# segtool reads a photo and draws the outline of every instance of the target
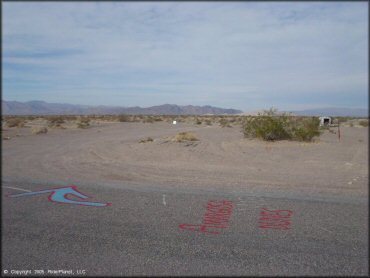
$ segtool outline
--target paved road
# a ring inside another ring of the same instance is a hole
[[[153,186],[107,185],[77,184],[78,191],[91,197],[84,201],[108,203],[112,206],[99,207],[83,206],[48,201],[49,193],[14,198],[5,195],[50,189],[68,184],[44,184],[40,182],[2,181],[2,270],[14,275],[27,271],[43,270],[45,274],[52,275],[51,271],[70,271],[74,274],[101,275],[272,275],[368,275],[368,210],[367,195],[362,199],[296,196],[259,192],[218,191],[169,189]],[[213,201],[213,207],[220,203],[231,204],[225,211],[223,228],[207,229],[220,233],[214,234],[178,228],[182,224],[202,225]],[[262,212],[278,210],[289,219],[284,229],[259,228],[259,220]],[[70,200],[82,200],[69,195]]]

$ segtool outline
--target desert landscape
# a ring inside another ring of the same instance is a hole
[[[284,140],[267,141],[257,138],[246,138],[244,133],[246,118],[238,115],[210,116],[180,116],[108,115],[102,116],[8,116],[3,119],[2,162],[3,211],[5,227],[3,231],[4,252],[3,261],[4,269],[15,275],[26,269],[35,274],[132,275],[200,275],[253,275],[257,273],[264,275],[306,275],[364,274],[368,272],[367,246],[368,146],[368,119],[340,118],[340,142],[337,127],[321,128],[321,135],[306,141]],[[62,204],[41,192],[56,192],[55,187],[70,193],[64,197],[71,202],[99,202],[101,207]],[[223,216],[214,210],[221,205]]]
[[[132,116],[122,115],[116,116],[75,117],[77,116],[14,117],[19,120],[18,126],[8,127],[14,118],[10,117],[3,122],[3,179],[14,178],[21,180],[36,180],[91,184],[108,183],[150,184],[178,188],[211,188],[223,190],[240,190],[249,192],[270,190],[276,192],[298,192],[304,194],[324,194],[354,196],[362,196],[367,193],[368,175],[368,128],[366,119],[344,119],[340,127],[341,141],[338,140],[337,127],[324,129],[320,137],[315,137],[312,142],[301,142],[286,140],[276,142],[245,138],[241,130],[242,116]],[[185,133],[184,139],[178,136],[181,132]],[[186,138],[187,133],[194,138]]]
[[[3,5],[2,121],[1,125],[2,163],[2,243],[1,274],[6,277],[21,276],[90,277],[131,276],[224,276],[229,277],[284,276],[369,276],[369,171],[368,44],[369,2],[330,2],[178,1],[141,1],[37,2],[21,3],[7,1]]]

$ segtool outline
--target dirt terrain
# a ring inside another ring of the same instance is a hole
[[[368,127],[354,125],[341,128],[341,143],[333,127],[311,143],[287,141],[267,142],[243,138],[240,126],[222,127],[216,124],[181,122],[175,125],[168,121],[148,123],[136,122],[91,121],[87,128],[78,128],[77,122],[69,121],[62,124],[63,128],[48,128],[47,133],[32,133],[36,126],[45,128],[48,124],[44,118],[26,122],[24,127],[3,127],[2,154],[2,244],[2,273],[15,276],[26,270],[35,275],[54,275],[59,271],[64,271],[70,275],[103,276],[182,276],[186,275],[245,276],[368,276]],[[82,201],[98,202],[101,207],[71,204]],[[57,200],[56,191],[75,188],[62,198]],[[191,141],[177,142],[186,136]],[[214,210],[221,203],[226,205]]]
[[[35,120],[24,127],[3,128],[2,153],[3,179],[53,181],[51,182],[95,184],[103,183],[148,184],[180,188],[207,188],[248,191],[252,192],[256,191],[293,192],[319,194],[344,195],[354,197],[367,195],[368,173],[368,128],[359,126],[341,126],[341,143],[336,133],[326,131],[313,143],[294,142],[290,141],[266,142],[244,138],[239,126],[223,127],[216,125],[198,125],[184,122],[174,125],[168,122],[138,123],[92,121],[88,129],[79,129],[70,124],[65,124],[66,129],[50,128],[46,134],[31,134],[31,127],[44,124],[42,120]],[[191,131],[199,141],[177,142],[171,140],[178,132]],[[154,140],[143,143],[139,142],[148,137]]]

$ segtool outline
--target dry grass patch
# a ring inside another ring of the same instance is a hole
[[[219,121],[220,126],[224,128],[225,127],[232,127],[229,123],[227,119],[223,118],[222,117]]]
[[[145,116],[143,120],[141,121],[144,123],[154,123],[155,119],[154,121],[154,117],[150,116]]]
[[[31,131],[33,135],[34,134],[46,134],[48,131],[49,130],[45,127],[33,127]]]
[[[84,129],[89,127],[90,125],[90,119],[86,117],[81,117],[79,120],[78,124],[77,122],[77,127],[80,128]]]
[[[359,125],[364,127],[368,127],[369,125],[369,121],[367,120],[361,120],[360,122],[359,120]]]
[[[63,117],[61,116],[50,116],[52,117],[48,117],[48,127],[53,128],[64,128],[61,124],[65,123],[65,121]]]
[[[205,124],[209,126],[213,125],[212,124],[212,121],[210,119],[206,119],[208,120],[205,120]]]
[[[118,121],[121,122],[130,122],[131,120],[129,116],[124,114],[120,114],[122,115],[118,115]]]
[[[175,135],[177,136],[174,137],[174,141],[178,142],[191,141],[198,141],[200,140],[196,138],[195,135],[190,132],[181,132]]]
[[[195,124],[200,125],[202,124],[202,121],[197,118],[195,120]]]
[[[146,137],[148,138],[142,139],[138,142],[140,143],[144,143],[151,142],[155,141],[150,137]]]
[[[25,121],[23,119],[19,118],[9,118],[11,119],[7,119],[6,123],[9,128],[14,127],[24,127],[25,123]]]

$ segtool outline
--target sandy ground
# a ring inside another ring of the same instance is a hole
[[[219,189],[223,188],[248,191],[274,191],[283,192],[294,191],[303,193],[332,194],[351,196],[367,196],[368,180],[368,127],[341,127],[342,140],[338,143],[338,136],[327,131],[314,143],[291,142],[287,141],[273,142],[245,139],[238,126],[223,128],[217,125],[210,126],[181,123],[174,125],[166,122],[144,123],[111,123],[93,122],[89,129],[77,129],[72,125],[64,129],[49,129],[48,134],[32,135],[30,127],[18,128],[3,128],[2,152],[3,180],[26,180],[70,183],[99,184],[119,183],[126,184],[149,184],[181,188],[202,187]],[[175,142],[168,139],[181,131],[191,131],[200,140],[191,143]],[[149,136],[154,142],[138,143]],[[35,121],[32,125],[42,125],[42,121]],[[11,139],[4,140],[5,136]]]

